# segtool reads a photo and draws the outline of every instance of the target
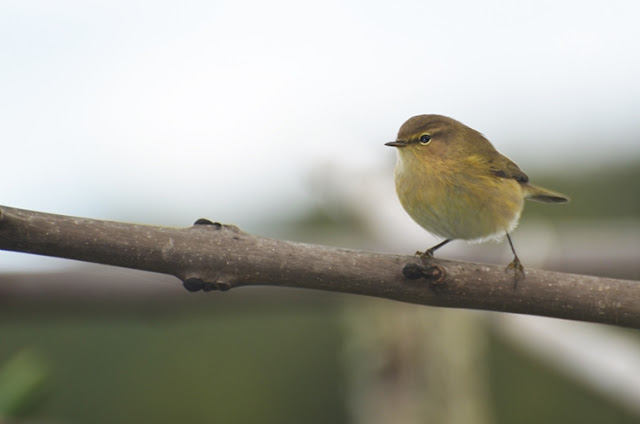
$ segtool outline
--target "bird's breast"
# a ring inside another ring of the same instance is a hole
[[[523,204],[523,194],[519,183],[515,180],[497,177],[481,169],[459,163],[436,158],[423,159],[409,152],[399,151],[398,161],[394,170],[396,189],[400,202],[409,215],[421,226],[433,234],[445,238],[478,241],[494,238],[501,238],[516,227]]]

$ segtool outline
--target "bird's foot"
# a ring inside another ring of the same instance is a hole
[[[505,272],[510,272],[508,271],[513,270],[514,274],[514,290],[517,286],[518,281],[525,278],[524,268],[517,256],[515,256],[512,262],[505,268]]]
[[[429,249],[424,252],[418,251],[416,251],[415,255],[417,256],[421,264],[426,264],[430,263],[434,256],[433,253],[433,249]]]

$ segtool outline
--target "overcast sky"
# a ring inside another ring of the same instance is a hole
[[[172,213],[189,219],[204,216],[230,221],[310,200],[306,187],[309,172],[321,163],[332,162],[354,171],[389,173],[396,154],[382,143],[393,139],[400,125],[410,116],[423,113],[446,113],[486,134],[497,148],[527,170],[546,169],[548,164],[570,167],[598,166],[616,158],[640,158],[640,1],[575,1],[330,1],[315,2],[293,1],[12,1],[0,0],[0,138],[2,142],[2,204],[51,212],[116,219],[133,215],[140,222],[163,222],[162,215]]]

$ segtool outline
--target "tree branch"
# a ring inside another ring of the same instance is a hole
[[[246,285],[267,285],[306,288],[373,296],[413,303],[436,306],[477,309],[528,314],[611,324],[640,328],[640,282],[527,269],[526,278],[514,288],[513,275],[499,266],[434,259],[423,263],[416,257],[374,253],[269,239],[246,233],[235,226],[216,223],[201,219],[193,227],[177,228],[140,225],[56,215],[0,206],[0,249],[45,255],[169,274],[178,277],[189,291],[225,290]]]

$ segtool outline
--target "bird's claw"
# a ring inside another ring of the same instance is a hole
[[[418,251],[416,251],[415,255],[418,256],[423,259],[429,258],[433,258],[433,249],[429,249],[424,252]]]
[[[510,264],[505,268],[505,272],[509,272],[510,270],[514,270],[514,290],[517,286],[518,281],[525,278],[524,268],[520,261],[517,255]]]

